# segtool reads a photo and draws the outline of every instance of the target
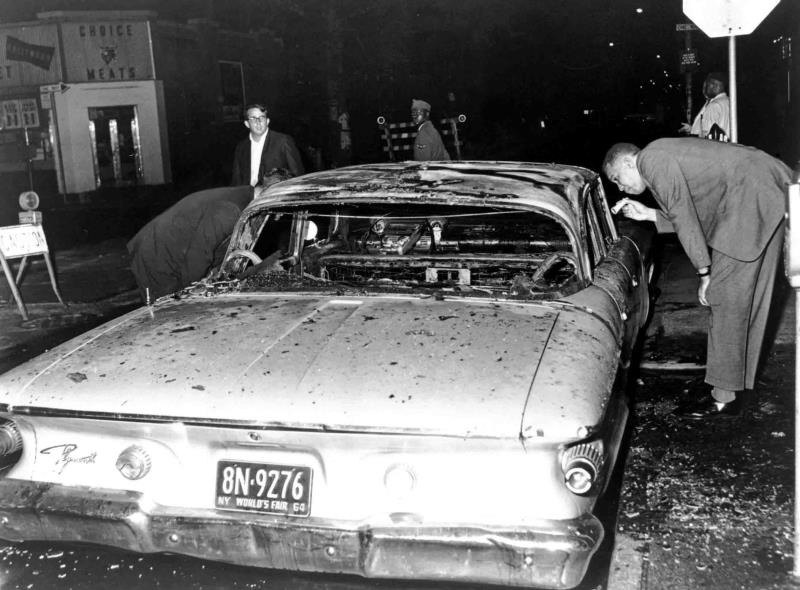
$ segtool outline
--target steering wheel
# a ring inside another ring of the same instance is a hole
[[[568,262],[574,269],[575,265],[575,260],[572,254],[561,252],[555,252],[548,256],[540,265],[534,273],[531,279],[531,283],[535,284],[539,283],[546,279],[546,275],[554,269],[559,262]]]
[[[221,272],[229,272],[229,268],[232,261],[238,258],[245,258],[251,261],[254,266],[259,264],[263,261],[260,257],[250,250],[239,249],[231,252],[225,259],[221,267]]]

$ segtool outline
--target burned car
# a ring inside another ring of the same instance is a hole
[[[0,444],[6,468],[0,483],[0,537],[12,540],[83,541],[143,552],[170,552],[250,566],[359,575],[372,578],[449,580],[564,589],[579,584],[604,532],[593,510],[614,466],[628,415],[624,384],[636,339],[648,313],[649,234],[637,226],[615,227],[597,174],[579,167],[512,162],[402,163],[357,166],[306,175],[268,188],[243,211],[222,266],[209,278],[92,330],[6,373],[0,379]]]

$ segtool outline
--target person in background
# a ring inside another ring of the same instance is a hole
[[[703,85],[703,94],[707,100],[699,112],[691,126],[687,122],[681,125],[680,132],[702,138],[714,139],[728,141],[730,137],[731,118],[730,113],[730,101],[725,91],[725,83],[721,73],[714,72],[707,75]],[[719,130],[713,129],[715,124]]]
[[[792,173],[783,162],[755,148],[695,138],[658,139],[641,150],[631,143],[619,143],[610,148],[603,163],[604,174],[624,192],[636,196],[649,189],[660,208],[654,210],[631,198],[622,198],[611,210],[633,219],[654,222],[659,232],[674,231],[698,274],[698,302],[710,308],[705,382],[711,386],[711,393],[678,408],[677,413],[687,419],[701,420],[741,415],[743,390],[753,390],[777,272],[783,247],[786,190]]]
[[[232,174],[231,186],[256,186],[267,171],[275,169],[286,169],[294,176],[302,175],[305,171],[300,154],[291,136],[268,129],[270,121],[266,107],[260,104],[247,105],[244,124],[250,131],[248,137],[237,144],[235,150]]]
[[[411,109],[412,122],[416,125],[418,129],[414,144],[414,160],[419,161],[442,160],[451,160],[450,156],[443,143],[440,135],[433,124],[430,120],[431,105],[425,101],[417,99],[413,99]]]

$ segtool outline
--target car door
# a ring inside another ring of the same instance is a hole
[[[596,260],[594,279],[597,285],[602,282],[606,291],[610,293],[617,303],[620,313],[625,323],[625,334],[623,350],[623,363],[628,361],[639,330],[645,325],[649,310],[649,301],[650,247],[652,232],[645,223],[627,222],[615,225],[603,191],[601,183],[598,179],[586,187],[585,220],[589,236],[588,242]]]

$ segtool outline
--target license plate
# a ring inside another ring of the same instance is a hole
[[[218,461],[215,504],[216,508],[300,517],[307,517],[310,513],[310,503],[312,479],[312,471],[310,467],[229,461]]]

